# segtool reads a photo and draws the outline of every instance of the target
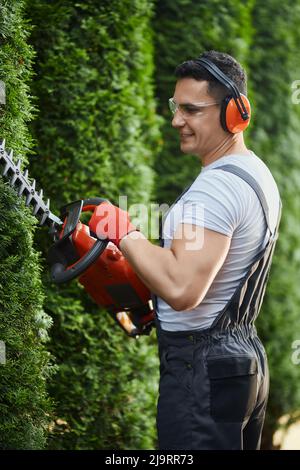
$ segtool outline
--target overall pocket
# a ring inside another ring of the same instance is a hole
[[[167,347],[167,352],[165,356],[165,363],[168,373],[172,375],[176,380],[180,386],[189,391],[190,391],[192,382],[193,372],[193,345],[189,345],[179,347],[171,345]]]
[[[215,421],[230,422],[243,422],[246,418],[250,416],[255,407],[257,398],[257,375],[258,367],[256,358],[243,355],[238,356],[226,356],[210,357],[206,358],[208,375],[210,383],[210,407],[211,415]]]

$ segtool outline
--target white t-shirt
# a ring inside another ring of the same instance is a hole
[[[230,164],[240,167],[254,177],[264,193],[269,210],[270,226],[273,234],[278,220],[280,195],[275,181],[270,171],[263,161],[253,153],[246,155],[233,154],[225,156],[202,168],[201,172],[188,190],[172,208],[164,219],[162,233],[165,248],[169,248],[179,223],[192,224],[218,232],[231,238],[231,245],[225,261],[201,303],[193,309],[186,311],[175,311],[161,298],[157,296],[158,308],[157,314],[163,330],[176,331],[203,329],[210,327],[216,317],[232,296],[241,280],[245,275],[255,256],[266,244],[270,235],[259,199],[250,185],[238,176],[228,172],[213,169],[219,166]],[[195,210],[195,204],[199,210]]]

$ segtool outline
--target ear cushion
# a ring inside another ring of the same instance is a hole
[[[241,94],[241,98],[250,117],[246,120],[243,120],[241,115],[234,100],[232,96],[228,96],[222,101],[220,118],[221,120],[221,124],[224,130],[232,133],[236,133],[244,131],[248,126],[250,122],[251,116],[251,108],[250,103],[248,99],[245,95]]]

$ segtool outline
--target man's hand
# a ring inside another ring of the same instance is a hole
[[[95,210],[89,222],[89,227],[91,231],[97,234],[98,238],[103,239],[108,239],[114,243],[119,249],[119,244],[123,237],[130,233],[139,229],[131,223],[128,212],[127,212],[108,202],[102,202]]]

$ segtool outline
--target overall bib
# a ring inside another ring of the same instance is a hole
[[[190,331],[170,332],[162,330],[158,317],[155,314],[160,362],[160,372],[159,395],[157,407],[157,425],[159,449],[198,450],[230,449],[234,450],[249,449],[259,449],[269,390],[269,377],[266,353],[254,325],[262,303],[278,233],[281,211],[281,202],[275,232],[271,234],[267,246],[257,254],[246,274],[241,281],[232,297],[218,315],[210,328]],[[252,187],[260,201],[268,227],[270,228],[268,208],[264,194],[255,179],[245,171],[234,165],[224,165],[215,169],[231,172],[240,177]],[[157,312],[157,298],[153,296],[155,306]],[[183,192],[174,204],[181,198]]]

